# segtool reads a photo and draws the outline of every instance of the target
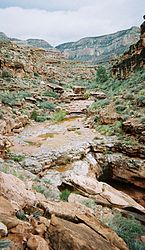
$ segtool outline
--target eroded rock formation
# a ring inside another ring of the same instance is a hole
[[[131,73],[137,69],[140,69],[145,67],[145,21],[141,24],[140,29],[140,39],[137,43],[130,46],[129,51],[125,52],[123,56],[115,63],[112,69],[112,75],[113,77],[117,77],[119,79],[124,79],[128,77]],[[143,18],[145,19],[145,15]]]

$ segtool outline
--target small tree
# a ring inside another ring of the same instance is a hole
[[[102,66],[99,66],[96,72],[96,82],[98,82],[102,83],[107,81],[108,80],[108,76],[106,70],[106,68]]]

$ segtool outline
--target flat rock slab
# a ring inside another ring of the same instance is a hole
[[[71,101],[71,103],[67,105],[65,105],[65,109],[67,110],[69,114],[74,113],[85,113],[87,109],[94,101],[95,100],[73,100],[75,101]]]
[[[58,157],[64,154],[72,153],[77,151],[79,152],[84,149],[88,147],[95,137],[96,136],[96,132],[90,129],[85,127],[85,122],[83,118],[79,117],[74,117],[63,120],[65,121],[57,123],[43,122],[45,123],[34,123],[26,127],[20,134],[10,137],[13,144],[11,148],[11,152],[15,154],[20,154],[20,155],[24,154],[25,156],[42,163],[53,160]]]

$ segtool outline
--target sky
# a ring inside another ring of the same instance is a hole
[[[76,41],[84,37],[93,37],[113,33],[117,31],[129,28],[133,26],[139,26],[143,21],[142,17],[145,13],[145,0],[0,0],[0,31],[6,33],[9,37],[13,37],[21,39],[36,38],[44,39],[54,46],[65,42]]]

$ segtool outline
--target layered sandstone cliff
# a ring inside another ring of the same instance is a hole
[[[145,67],[145,21],[141,24],[140,29],[140,39],[137,43],[130,46],[129,51],[125,52],[123,56],[114,64],[112,71],[112,76],[120,79],[124,79],[126,78],[133,72],[137,69],[140,69]],[[145,19],[145,14],[143,18]]]

